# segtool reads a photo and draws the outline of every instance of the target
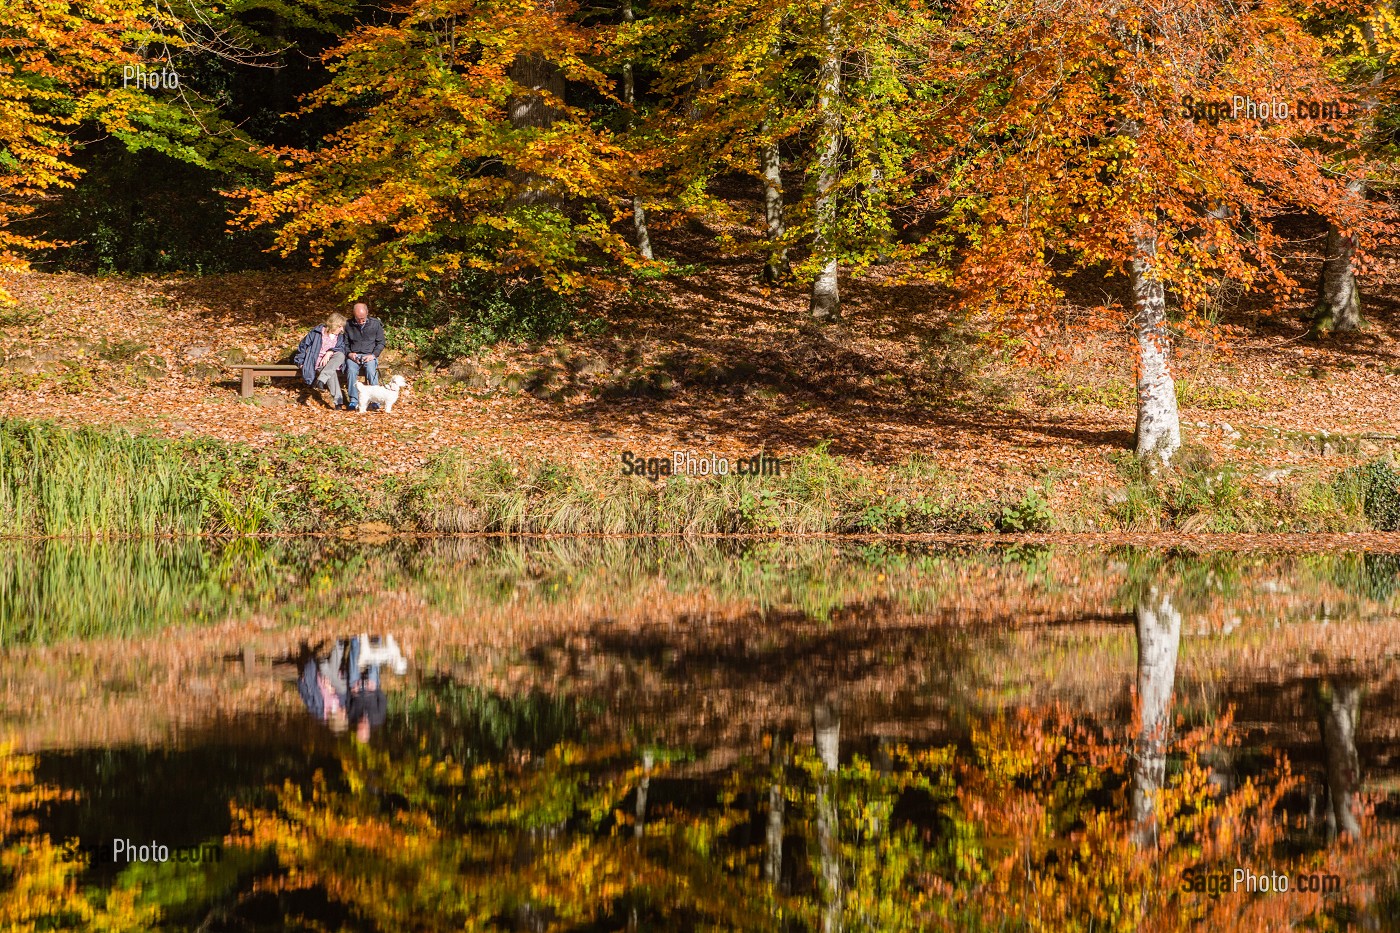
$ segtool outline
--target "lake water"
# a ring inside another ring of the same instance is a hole
[[[379,543],[322,540],[0,544],[0,833],[0,928],[174,930],[559,930],[1400,929],[1397,829],[1400,812],[1400,554],[1094,549],[1069,545],[950,546],[793,541],[555,540],[397,540]],[[297,678],[338,636],[393,634],[409,661],[403,676],[382,669],[383,716],[323,719],[310,713]]]

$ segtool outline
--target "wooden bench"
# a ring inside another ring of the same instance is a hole
[[[241,385],[240,396],[246,398],[252,396],[254,391],[254,381],[257,377],[264,376],[271,378],[282,378],[300,375],[301,369],[297,364],[243,364],[235,367],[241,372]]]

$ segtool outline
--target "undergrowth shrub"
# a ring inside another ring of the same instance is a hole
[[[412,349],[430,363],[445,364],[496,343],[542,341],[553,337],[595,332],[601,328],[601,320],[582,311],[587,307],[587,295],[562,296],[535,283],[515,284],[484,274],[467,274],[417,292],[397,294],[383,301],[380,315],[394,323],[389,330],[389,347],[396,349]]]
[[[1365,517],[1373,529],[1379,531],[1400,531],[1400,476],[1386,458],[1377,458],[1367,463],[1350,467],[1340,473],[1334,484],[1342,494],[1360,499]]]

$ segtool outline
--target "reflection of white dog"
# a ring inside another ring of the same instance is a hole
[[[395,375],[386,385],[380,386],[367,385],[361,380],[358,386],[358,410],[363,414],[370,403],[377,403],[386,413],[391,411],[401,392],[407,393],[410,389],[407,382],[402,375]]]
[[[357,664],[362,671],[373,665],[390,665],[395,673],[401,676],[407,671],[407,662],[392,635],[373,640],[366,634],[362,633],[358,637],[360,644]]]

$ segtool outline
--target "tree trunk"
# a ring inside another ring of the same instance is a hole
[[[701,94],[710,86],[711,77],[705,65],[701,65],[695,79],[692,83],[692,98],[687,113],[688,119],[698,122],[704,115],[704,111],[701,105]]]
[[[760,164],[764,185],[764,203],[767,237],[770,248],[761,279],[768,284],[775,284],[789,277],[791,272],[786,247],[781,245],[785,230],[780,151],[776,140],[769,140],[762,145],[760,153]],[[765,133],[770,129],[766,122],[763,128]]]
[[[1356,729],[1359,712],[1360,688],[1355,682],[1328,683],[1320,691],[1320,728],[1326,759],[1326,775],[1330,808],[1329,825],[1332,835],[1348,835],[1358,841],[1361,836],[1361,826],[1356,811],[1354,798],[1360,783],[1360,766],[1356,743]]]
[[[837,217],[835,188],[837,184],[841,143],[841,123],[840,110],[842,54],[838,6],[833,1],[822,5],[820,24],[825,45],[818,75],[818,107],[820,126],[817,148],[818,170],[815,207],[816,221],[813,256],[822,264],[813,284],[810,303],[810,315],[815,321],[826,322],[839,317],[838,261],[832,254],[835,247],[834,238]]]
[[[829,699],[815,703],[813,709],[814,738],[817,754],[825,772],[818,778],[816,792],[816,827],[819,862],[819,883],[822,906],[822,933],[838,933],[842,928],[843,898],[838,833],[838,817],[835,796],[835,779],[839,763],[840,712],[834,701]]]
[[[520,87],[531,93],[514,94],[508,101],[508,115],[512,126],[518,129],[534,128],[545,129],[551,127],[558,116],[558,111],[545,97],[546,92],[561,102],[564,98],[565,82],[563,72],[538,53],[518,56],[512,64],[509,77]],[[542,178],[532,173],[516,172],[513,176],[520,188],[516,198],[520,203],[533,204],[552,199]]]
[[[649,237],[646,210],[640,197],[634,195],[632,199],[634,232],[639,253],[645,260],[654,260],[654,255]]]
[[[1134,844],[1141,848],[1153,848],[1158,836],[1155,802],[1165,780],[1166,754],[1171,721],[1171,703],[1180,641],[1181,617],[1167,594],[1159,592],[1155,586],[1136,605],[1136,631],[1138,644],[1137,693],[1140,721],[1133,764],[1131,803]]]
[[[649,237],[646,209],[640,195],[634,194],[631,199],[636,246],[641,256],[648,261],[653,260],[654,256]],[[629,61],[623,65],[623,100],[630,112],[635,104],[635,77],[633,63]],[[632,0],[625,0],[622,15],[624,23],[633,23],[635,18]],[[630,127],[632,119],[629,112],[628,122]]]
[[[1165,286],[1156,275],[1157,240],[1155,229],[1138,234],[1130,269],[1134,300],[1133,325],[1138,346],[1136,452],[1138,457],[1158,465],[1166,465],[1180,446],[1180,424],[1174,382],[1170,369],[1170,339],[1167,331]]]
[[[1316,334],[1357,331],[1362,327],[1361,299],[1354,273],[1354,260],[1356,240],[1355,234],[1344,234],[1334,225],[1329,222],[1325,245],[1324,259],[1318,285],[1318,301],[1311,330]],[[1355,198],[1365,197],[1366,181],[1354,178],[1347,185],[1348,195]]]

